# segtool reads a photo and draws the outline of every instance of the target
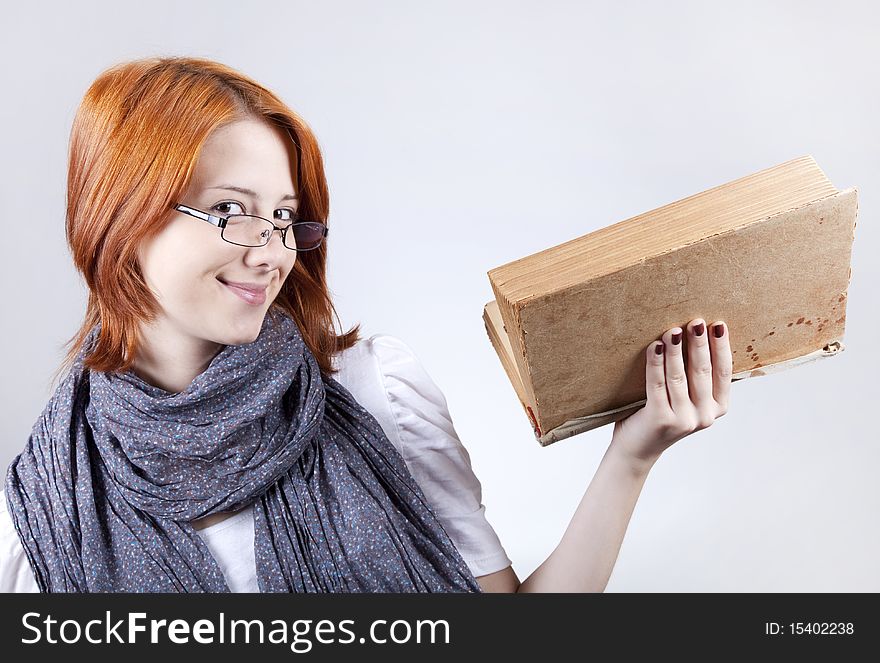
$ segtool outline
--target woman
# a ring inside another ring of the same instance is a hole
[[[0,556],[0,586],[26,591],[603,591],[637,499],[652,464],[672,443],[710,424],[727,411],[732,362],[726,325],[694,319],[685,330],[675,326],[646,349],[647,405],[615,425],[611,444],[556,550],[522,583],[484,516],[478,482],[451,425],[443,398],[405,345],[388,336],[359,340],[357,328],[335,336],[326,281],[328,193],[318,144],[305,122],[270,91],[222,64],[196,58],[151,58],[115,66],[100,76],[87,92],[72,127],[68,187],[67,233],[74,260],[90,290],[88,309],[64,364],[70,367],[36,424],[26,447],[7,470]],[[396,357],[415,378],[396,395],[384,392],[398,409],[383,421],[381,401],[362,381],[387,381]],[[203,534],[235,522],[236,542]],[[363,359],[385,352],[378,378]],[[421,421],[422,429],[401,422],[407,415]],[[399,435],[401,427],[422,432]],[[687,344],[688,374],[682,357]]]

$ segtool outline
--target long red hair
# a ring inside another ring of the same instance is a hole
[[[239,72],[212,60],[189,57],[152,57],[117,64],[102,72],[87,90],[74,119],[70,137],[66,209],[66,237],[75,265],[89,288],[88,305],[81,328],[65,345],[72,344],[58,372],[72,364],[92,327],[100,321],[102,330],[94,351],[84,358],[84,368],[100,371],[124,371],[130,368],[138,351],[140,323],[151,321],[162,309],[145,282],[137,260],[137,247],[161,231],[173,214],[172,206],[187,189],[204,141],[216,128],[243,118],[258,118],[286,130],[296,151],[295,176],[300,218],[328,223],[329,197],[322,156],[316,138],[303,119],[269,90]],[[360,324],[337,336],[332,317],[339,318],[329,296],[326,277],[327,239],[318,248],[301,253],[272,306],[286,310],[297,323],[323,374],[332,375],[331,356],[357,343]]]

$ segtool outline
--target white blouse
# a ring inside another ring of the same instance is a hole
[[[430,377],[411,348],[398,338],[385,334],[374,334],[335,356],[332,363],[340,371],[334,376],[380,424],[389,439],[400,452],[407,466],[473,574],[477,577],[507,568],[511,563],[496,533],[486,518],[480,483],[472,469],[469,454],[459,439],[452,423],[445,397]],[[232,592],[259,592],[256,577],[252,507],[248,508],[214,525],[197,530],[218,562]],[[0,592],[40,592],[7,508],[4,488],[0,493]]]

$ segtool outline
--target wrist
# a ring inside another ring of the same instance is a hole
[[[612,435],[612,440],[608,450],[608,454],[613,456],[621,463],[628,467],[634,474],[647,475],[660,456],[660,453],[635,453],[627,449],[623,445],[616,443],[616,439]]]

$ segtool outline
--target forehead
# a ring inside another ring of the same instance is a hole
[[[276,197],[295,192],[295,149],[287,133],[279,127],[260,121],[249,119],[240,120],[218,128],[207,139],[198,157],[193,174],[193,185],[203,189],[213,186],[228,184],[255,192],[260,196]]]

